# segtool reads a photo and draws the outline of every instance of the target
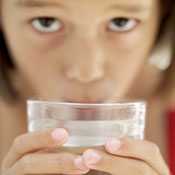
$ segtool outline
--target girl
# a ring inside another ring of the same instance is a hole
[[[0,91],[1,95],[0,108],[0,131],[1,175],[44,174],[79,174],[90,173],[94,170],[114,174],[134,174],[167,175],[171,172],[163,159],[169,160],[167,156],[171,149],[167,147],[166,122],[164,114],[173,102],[173,75],[174,61],[172,53],[173,47],[173,12],[174,0],[109,0],[105,1],[99,0],[18,0],[1,0],[1,26]],[[66,152],[54,153],[40,152],[44,149],[65,143],[70,134],[61,128],[27,134],[25,103],[30,96],[43,99],[86,103],[103,102],[107,100],[115,101],[123,99],[144,99],[148,101],[148,112],[145,141],[141,141],[124,138],[109,140],[105,146],[106,151],[88,149],[80,155]]]

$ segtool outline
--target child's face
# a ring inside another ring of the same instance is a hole
[[[123,98],[128,91],[135,78],[145,65],[157,34],[159,23],[160,13],[159,0],[2,0],[2,26],[7,38],[8,45],[19,70],[30,82],[40,98],[74,101],[87,101],[85,102],[108,100],[118,97]]]

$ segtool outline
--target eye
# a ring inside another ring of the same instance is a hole
[[[51,17],[42,17],[34,19],[32,21],[32,26],[37,30],[40,32],[49,33],[59,31],[63,26],[63,24],[58,19]]]
[[[125,18],[121,17],[119,18],[113,18],[110,22],[108,28],[110,31],[115,32],[126,32],[131,30],[135,28],[138,22],[137,20],[133,19]]]

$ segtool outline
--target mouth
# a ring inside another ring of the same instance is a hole
[[[83,104],[81,103],[86,104],[100,104],[109,103],[113,103],[114,101],[115,100],[105,99],[98,100],[96,99],[88,99],[74,100],[70,99],[72,100],[68,99],[69,100],[65,99],[64,98],[63,102],[68,103],[79,103]]]
[[[126,99],[117,97],[113,98],[115,97],[111,98],[95,98],[97,99],[93,98],[83,98],[79,97],[81,98],[73,98],[75,99],[71,98],[73,99],[69,98],[62,98],[61,102],[66,103],[82,104],[98,104],[96,105],[104,104],[109,103],[107,104],[120,103],[128,103],[132,102],[143,101],[143,99],[139,99],[125,98]]]

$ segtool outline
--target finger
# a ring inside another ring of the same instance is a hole
[[[165,175],[169,174],[169,170],[163,158],[157,145],[148,141],[139,140],[126,138],[125,138],[118,140],[116,139],[112,139],[107,142],[105,146],[107,152],[111,153],[111,154],[120,156],[136,158],[144,161],[150,165],[152,167],[160,174],[165,174]]]
[[[85,151],[83,155],[83,158],[85,165],[91,169],[101,171],[112,174],[125,174],[144,175],[158,175],[156,171],[155,171],[144,162],[139,160],[126,158],[122,157],[118,157],[107,153],[102,151],[89,149],[90,150]]]
[[[2,167],[5,168],[11,167],[17,160],[27,153],[37,151],[37,150],[64,144],[67,140],[68,138],[68,134],[66,130],[64,129],[58,128],[60,129],[50,129],[45,131],[41,131],[29,133],[23,135],[16,138],[3,163]]]
[[[19,174],[17,175],[32,174],[77,174],[84,174],[88,172],[90,170],[83,164],[82,163],[81,168],[77,168],[75,164],[74,163],[75,159],[77,159],[80,157],[79,156],[69,153],[65,153],[61,152],[63,153],[52,154],[54,153],[48,154],[42,154],[36,153],[28,154],[23,157],[18,161],[14,164],[14,166],[10,169],[9,170],[8,174],[10,175]]]

